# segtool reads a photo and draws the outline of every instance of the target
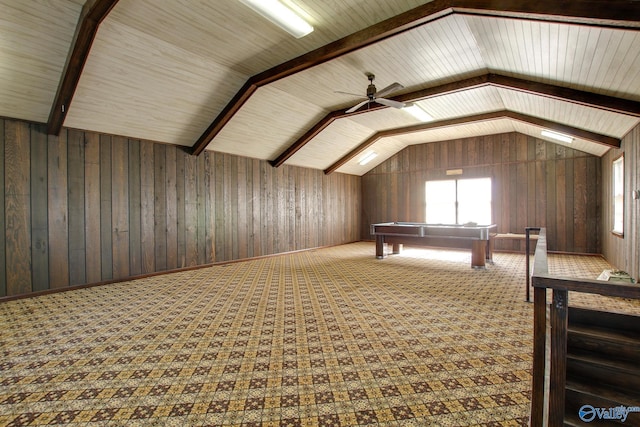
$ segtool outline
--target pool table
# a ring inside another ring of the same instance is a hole
[[[492,262],[492,251],[491,238],[495,233],[496,225],[461,225],[433,224],[406,222],[388,222],[388,223],[371,224],[371,233],[376,239],[376,257],[380,259],[384,257],[384,243],[393,244],[393,254],[400,253],[403,244],[423,246],[449,247],[456,248],[470,249],[472,253],[471,264],[472,268],[486,268],[486,262]]]

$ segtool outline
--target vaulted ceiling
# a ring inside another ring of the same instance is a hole
[[[316,31],[297,40],[236,0],[55,0],[0,0],[0,116],[47,123],[49,132],[56,135],[62,126],[180,145],[195,155],[211,150],[268,160],[276,167],[286,164],[361,175],[408,145],[505,132],[517,132],[539,138],[541,129],[552,129],[574,137],[571,147],[601,157],[640,122],[640,2],[625,0],[557,1],[433,0],[285,0],[306,15]],[[348,115],[345,111],[361,99],[336,91],[366,94],[367,72],[375,74],[378,89],[399,81],[405,88],[386,97],[419,105],[433,117],[432,122],[421,123],[405,111],[374,103]],[[360,157],[373,149],[379,156],[364,166],[357,164]]]

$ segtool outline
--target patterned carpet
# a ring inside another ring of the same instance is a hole
[[[403,254],[375,260],[373,243],[359,243],[171,274],[123,283],[0,303],[0,426],[63,424],[67,425],[252,426],[341,426],[364,425],[405,426],[528,425],[532,330],[532,304],[524,303],[524,255],[497,253],[486,270],[471,270],[469,252],[406,248]],[[599,257],[550,256],[551,269],[584,273],[583,277],[596,277],[608,265]],[[599,301],[619,309],[640,310],[624,300]]]

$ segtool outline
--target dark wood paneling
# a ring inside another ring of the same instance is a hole
[[[69,286],[69,262],[68,239],[68,202],[67,131],[63,130],[59,136],[48,136],[48,203],[49,279],[49,288],[54,289]]]
[[[48,289],[49,285],[48,222],[48,201],[47,174],[48,152],[47,136],[44,127],[39,125],[31,125],[31,175],[30,179],[31,191],[31,242],[32,264],[32,289],[35,291]]]
[[[195,158],[178,147],[64,128],[59,136],[46,136],[39,126],[8,120],[0,120],[0,162],[5,168],[0,180],[0,223],[5,231],[0,238],[0,297],[42,290],[130,277],[137,274],[354,241],[359,239],[361,215],[361,178],[337,173],[327,177],[322,171],[286,166],[276,169],[264,161],[211,152]],[[395,167],[404,168],[412,157],[406,156]],[[397,180],[406,184],[407,176]]]
[[[5,186],[4,191],[5,231],[6,281],[7,295],[14,295],[27,293],[32,291],[31,251],[31,239],[30,220],[31,214],[30,201],[30,134],[29,125],[25,123],[6,120],[5,125],[5,149],[4,176]]]
[[[109,280],[113,278],[113,250],[112,239],[113,235],[112,212],[112,153],[111,136],[101,135],[100,138],[100,230],[101,252],[101,280]]]
[[[6,277],[6,260],[5,239],[6,235],[5,231],[5,176],[3,172],[0,172],[0,230],[4,230],[0,234],[0,297],[7,296]],[[0,118],[0,165],[5,169],[5,121]]]
[[[85,243],[86,251],[85,255],[86,275],[86,282],[91,283],[102,281],[101,232],[101,194],[100,145],[100,135],[93,133],[87,133],[85,136],[85,175],[84,179],[85,187]]]
[[[70,285],[76,285],[86,283],[85,233],[85,185],[84,181],[85,169],[84,165],[85,159],[85,136],[83,132],[76,130],[68,130],[67,150],[68,166],[68,202],[69,224],[69,260]]]
[[[166,183],[165,187],[166,213],[166,269],[174,269],[178,267],[178,237],[177,196],[176,178],[177,176],[177,160],[176,162],[177,148],[174,146],[166,146]]]
[[[166,146],[159,144],[153,144],[154,156],[154,219],[155,263],[155,271],[162,271],[167,269],[167,190],[166,186],[167,182],[166,173]]]
[[[139,140],[129,140],[128,145],[127,172],[129,193],[127,202],[128,206],[127,215],[128,219],[129,257],[129,274],[134,275],[140,274],[144,271],[143,264],[142,224],[142,163],[142,159],[147,160],[146,158],[141,157],[141,144]]]
[[[154,224],[155,216],[155,165],[154,144],[143,140],[140,144],[140,161],[139,165],[140,175],[140,237],[141,259],[141,268],[143,273],[147,273],[155,271],[155,228]],[[130,162],[135,161],[130,158]]]
[[[600,253],[599,236],[600,211],[596,195],[601,183],[597,157],[538,139],[514,133],[503,134],[411,146],[376,167],[362,178],[362,203],[361,238],[370,240],[369,227],[371,223],[395,220],[404,221],[424,221],[424,181],[432,179],[446,179],[446,169],[463,168],[462,178],[491,177],[493,181],[493,216],[500,233],[523,233],[526,226],[547,226],[549,250]],[[496,241],[497,249],[510,250],[524,250],[518,241]],[[577,217],[582,220],[582,224],[576,224]]]
[[[129,148],[126,139],[121,137],[113,137],[111,141],[112,149],[112,237],[112,259],[113,271],[112,275],[114,279],[124,278],[130,276],[129,227],[129,164],[128,160]]]

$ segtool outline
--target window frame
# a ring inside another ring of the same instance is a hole
[[[459,212],[458,187],[458,183],[461,181],[486,179],[489,180],[490,189],[489,200],[490,218],[488,224],[482,224],[478,223],[478,225],[489,225],[493,223],[493,178],[490,176],[480,176],[478,177],[455,178],[435,179],[425,180],[425,192],[424,207],[425,223],[429,223],[427,216],[428,198],[426,189],[429,182],[446,181],[453,181],[455,184],[455,194],[454,207],[455,211],[454,215],[453,222],[448,222],[448,224],[455,225],[464,225],[458,222],[460,217]]]
[[[612,160],[611,187],[612,196],[611,199],[612,225],[611,233],[615,236],[623,238],[624,236],[624,228],[625,217],[624,213],[625,207],[625,180],[624,153],[619,155],[619,156]],[[618,215],[618,209],[620,209],[621,221],[621,229],[617,229],[618,224],[615,222]],[[616,178],[618,173],[622,175],[620,183]],[[619,203],[616,199],[617,195],[621,195],[621,200]],[[618,183],[620,184],[621,188],[618,188]],[[619,172],[617,170],[618,168],[622,169]]]

